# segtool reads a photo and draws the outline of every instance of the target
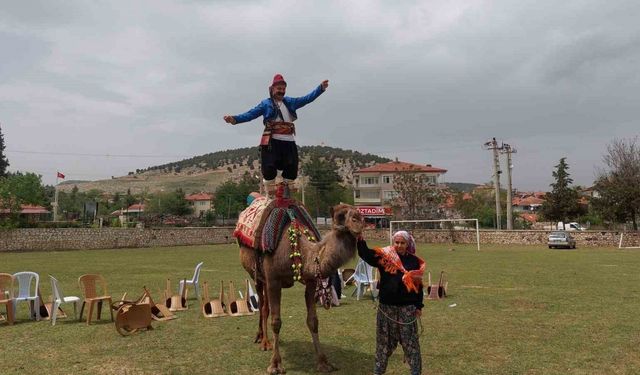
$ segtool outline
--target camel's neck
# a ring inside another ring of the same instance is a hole
[[[352,234],[348,232],[333,230],[324,236],[322,241],[316,244],[310,249],[310,253],[305,262],[305,267],[307,267],[315,273],[316,267],[315,258],[319,260],[320,271],[322,278],[327,277],[335,273],[337,269],[343,265],[355,255],[356,243],[356,239]]]

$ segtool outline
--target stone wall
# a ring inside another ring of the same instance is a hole
[[[36,251],[125,248],[218,244],[234,242],[232,235],[233,228],[166,228],[150,229],[124,228],[80,229],[76,228],[38,229],[29,228],[0,230],[0,251]],[[529,245],[546,245],[549,231],[523,230],[506,231],[480,230],[480,244]],[[418,242],[437,243],[475,243],[476,232],[472,230],[413,230],[413,234]],[[571,232],[577,241],[578,247],[617,247],[621,232],[609,231]],[[365,238],[384,242],[388,241],[389,231],[384,229],[366,230]],[[625,233],[624,246],[640,246],[640,232]]]
[[[37,251],[60,250],[126,248],[171,246],[217,244],[235,242],[232,233],[234,228],[195,228],[167,228],[149,229],[127,228],[104,228],[100,229],[88,228],[58,228],[44,229],[28,228],[0,230],[0,251]]]
[[[547,245],[548,236],[551,231],[531,230],[514,230],[510,231],[480,230],[480,244],[529,245]],[[476,230],[413,230],[412,232],[417,242],[438,243],[458,243],[469,244],[476,243]],[[617,247],[620,239],[620,232],[616,231],[582,231],[580,232],[571,232],[571,234],[576,240],[578,247]],[[389,235],[389,230],[375,229],[377,230],[367,230],[364,238],[382,241],[388,241]],[[627,232],[624,236],[624,241],[623,246],[640,246],[640,233],[636,232]]]

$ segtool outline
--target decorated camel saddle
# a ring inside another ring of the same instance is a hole
[[[240,244],[263,252],[270,253],[277,248],[280,239],[287,225],[295,221],[309,237],[313,237],[317,242],[322,237],[305,207],[294,199],[290,198],[281,186],[277,189],[275,199],[270,199],[252,192],[254,199],[246,209],[240,213],[236,227],[233,234]]]

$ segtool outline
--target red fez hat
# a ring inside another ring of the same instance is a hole
[[[273,79],[272,85],[270,86],[273,86],[280,83],[284,83],[285,87],[286,86],[286,82],[281,74],[276,74]]]

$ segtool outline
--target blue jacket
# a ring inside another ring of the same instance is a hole
[[[237,123],[244,123],[253,120],[262,115],[263,117],[263,124],[275,120],[277,115],[273,107],[271,99],[269,98],[263,100],[256,106],[252,109],[244,113],[233,116]],[[283,102],[293,118],[293,120],[297,119],[296,110],[313,101],[323,93],[321,85],[318,85],[312,92],[305,96],[295,98],[286,96],[283,98]]]

